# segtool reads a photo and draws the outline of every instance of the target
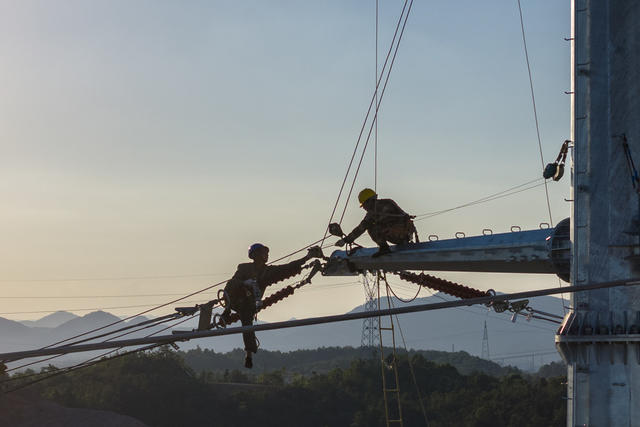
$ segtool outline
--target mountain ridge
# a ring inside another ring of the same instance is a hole
[[[417,350],[462,351],[478,356],[481,352],[484,323],[486,320],[489,333],[490,355],[522,368],[532,368],[560,359],[555,351],[554,336],[557,325],[535,320],[526,323],[524,316],[518,316],[514,324],[510,319],[511,313],[495,313],[482,306],[473,306],[406,314],[393,318],[397,323],[398,332],[402,331],[408,348]],[[359,346],[362,340],[362,319],[336,323],[258,332],[262,348],[275,351],[292,351],[337,346]],[[93,329],[102,328],[121,319],[116,316],[103,311],[96,311],[82,316],[78,316],[54,328],[32,327],[0,317],[0,352],[9,352],[41,347]],[[184,351],[198,347],[213,349],[217,352],[226,352],[242,346],[242,338],[236,335],[226,335],[178,343]],[[542,311],[557,312],[562,305],[561,299],[553,297],[539,297],[530,300],[531,306]],[[443,294],[414,299],[409,305],[436,303],[453,299]],[[140,337],[159,332],[164,335],[169,331],[160,331],[168,325],[163,323],[126,336],[126,338]],[[103,333],[145,321],[148,317],[136,317],[124,323],[119,323],[98,332]],[[180,330],[191,330],[197,328],[197,316],[180,325]],[[88,354],[75,354],[60,359],[79,360]],[[364,305],[358,305],[348,312],[362,312]],[[386,307],[386,296],[381,300],[382,308]],[[393,304],[398,307],[402,302],[394,299]],[[383,344],[388,345],[388,338],[383,335]],[[382,317],[383,322],[387,322],[389,317]],[[534,356],[523,356],[528,353]]]

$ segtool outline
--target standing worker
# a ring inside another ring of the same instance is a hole
[[[391,252],[387,241],[396,244],[403,244],[410,243],[414,237],[417,244],[419,241],[416,229],[412,220],[416,216],[411,216],[405,212],[398,206],[396,202],[390,199],[379,199],[375,191],[369,188],[365,188],[359,193],[358,197],[361,207],[366,210],[366,215],[359,225],[355,228],[347,235],[336,242],[336,246],[342,246],[346,243],[352,243],[366,231],[374,242],[379,246],[379,250],[371,256],[376,257],[387,254]]]
[[[267,286],[296,275],[300,273],[305,262],[312,258],[323,258],[321,247],[316,246],[309,248],[307,253],[304,257],[282,265],[267,265],[269,253],[269,248],[261,243],[255,243],[249,247],[248,255],[253,262],[239,264],[234,275],[227,283],[225,287],[225,294],[229,300],[222,318],[227,318],[231,309],[238,313],[243,326],[251,326],[255,315],[262,304],[262,296]],[[243,338],[246,354],[245,367],[252,368],[252,353],[257,353],[257,343],[255,333],[251,332],[243,332]]]

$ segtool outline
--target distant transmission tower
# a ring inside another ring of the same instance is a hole
[[[482,344],[482,348],[481,357],[484,359],[490,359],[489,344],[487,326],[486,319],[484,322],[484,330]]]
[[[364,319],[363,324],[361,343],[361,347],[365,348],[369,348],[375,351],[379,343],[379,317],[371,317]],[[362,278],[365,296],[364,312],[378,310],[378,299],[377,282],[375,279],[369,280],[366,274],[362,274]]]

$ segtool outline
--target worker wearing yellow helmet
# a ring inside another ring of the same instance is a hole
[[[352,230],[349,234],[336,242],[336,246],[342,246],[347,243],[352,243],[366,231],[374,242],[379,246],[379,251],[372,256],[377,257],[391,252],[389,246],[388,242],[395,244],[404,244],[409,243],[414,239],[417,244],[418,238],[417,232],[412,220],[415,217],[406,213],[398,206],[396,202],[390,199],[379,199],[375,191],[369,188],[365,188],[359,193],[358,198],[361,207],[366,210],[366,215],[359,225]]]

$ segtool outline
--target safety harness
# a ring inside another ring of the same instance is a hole
[[[240,315],[236,312],[230,312],[230,300],[228,294],[224,289],[220,289],[217,294],[217,298],[206,303],[198,305],[193,308],[200,311],[199,321],[197,330],[208,330],[214,328],[223,328],[240,320]],[[307,284],[311,283],[312,278],[322,269],[322,264],[318,259],[302,267],[302,270],[311,269],[309,273],[305,278],[293,285],[289,285],[279,290],[263,299],[260,307],[256,309],[256,314],[261,311],[273,305],[291,295],[298,289]],[[291,277],[291,274],[273,278],[267,285],[268,286]],[[212,322],[212,310],[217,307],[222,307],[226,309],[224,313],[216,313],[213,317]],[[176,309],[177,310],[184,310],[184,308]]]

